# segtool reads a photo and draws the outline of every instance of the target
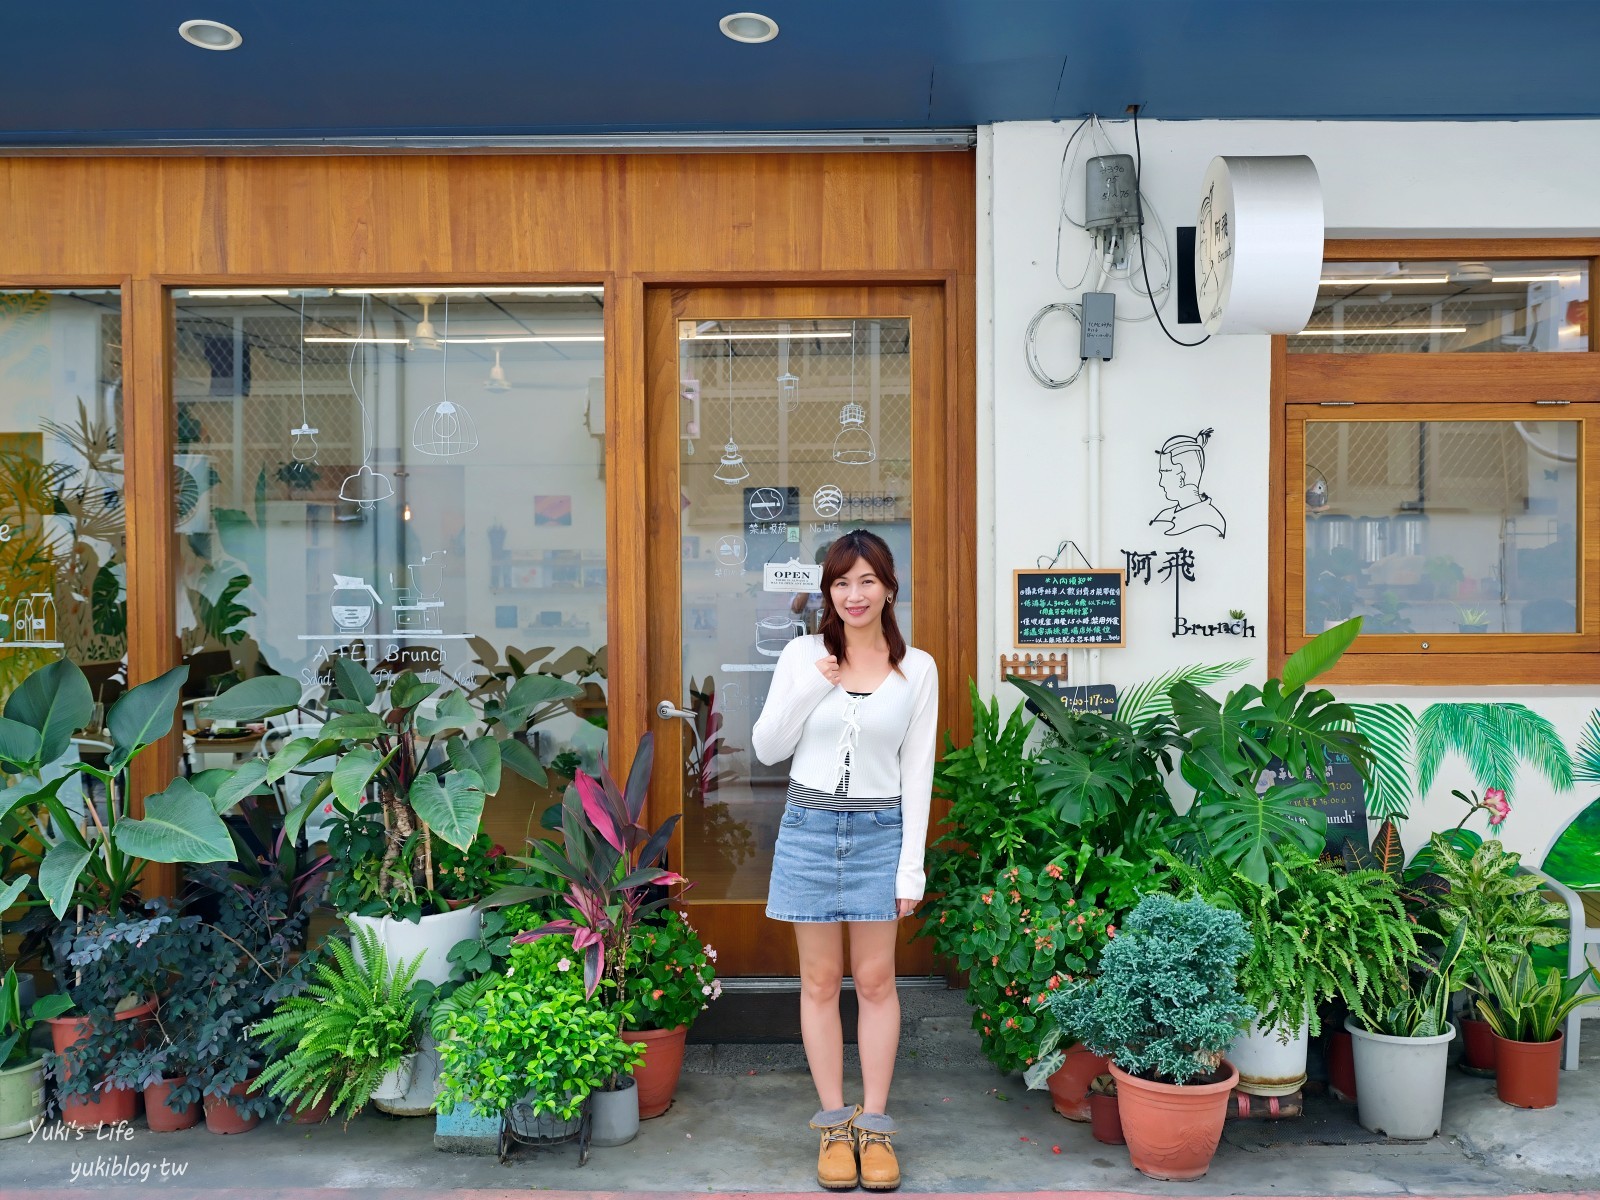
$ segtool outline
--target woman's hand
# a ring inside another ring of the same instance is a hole
[[[919,901],[910,899],[900,898],[896,898],[897,916],[900,920],[912,915]]]
[[[840,684],[841,678],[841,673],[837,658],[832,655],[828,655],[816,661],[816,666],[820,673],[827,679],[829,683],[836,686]]]

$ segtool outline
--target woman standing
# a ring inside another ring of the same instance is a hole
[[[827,1189],[893,1190],[901,1174],[890,1140],[897,1128],[886,1111],[901,1027],[894,964],[899,919],[909,916],[924,893],[924,858],[937,730],[937,670],[929,654],[907,646],[893,614],[898,585],[891,553],[881,537],[858,529],[835,540],[823,562],[821,632],[791,640],[778,660],[771,689],[751,739],[759,760],[770,765],[792,755],[789,793],[775,849],[766,916],[795,925],[801,978],[801,1028],[809,1066],[821,1107],[810,1125],[822,1131],[817,1180]],[[859,1008],[858,1041],[865,1104],[846,1106],[843,1096],[843,1040],[838,998],[844,970],[843,923],[850,922],[851,972]]]

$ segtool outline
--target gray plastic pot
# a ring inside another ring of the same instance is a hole
[[[1352,1037],[1359,1123],[1366,1129],[1398,1139],[1422,1140],[1434,1137],[1440,1131],[1450,1043],[1457,1034],[1453,1025],[1441,1036],[1414,1038],[1379,1034],[1362,1029],[1353,1019],[1346,1019],[1345,1027]]]
[[[591,1093],[592,1117],[591,1143],[598,1147],[612,1147],[627,1144],[637,1135],[640,1122],[637,1088],[633,1077],[622,1077],[616,1089],[611,1091],[599,1090]]]

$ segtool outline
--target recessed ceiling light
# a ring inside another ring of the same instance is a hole
[[[242,36],[234,27],[212,20],[194,19],[185,21],[179,27],[180,36],[192,45],[206,50],[225,51],[237,48],[242,44]]]
[[[750,12],[736,12],[723,17],[719,23],[720,29],[726,36],[735,41],[754,44],[768,42],[778,36],[779,28],[776,22],[770,18],[761,14]]]

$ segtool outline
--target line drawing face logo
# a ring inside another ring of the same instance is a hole
[[[768,521],[777,519],[785,510],[785,500],[783,495],[778,489],[765,487],[755,489],[751,492],[748,502],[748,509],[751,516],[759,520]]]

